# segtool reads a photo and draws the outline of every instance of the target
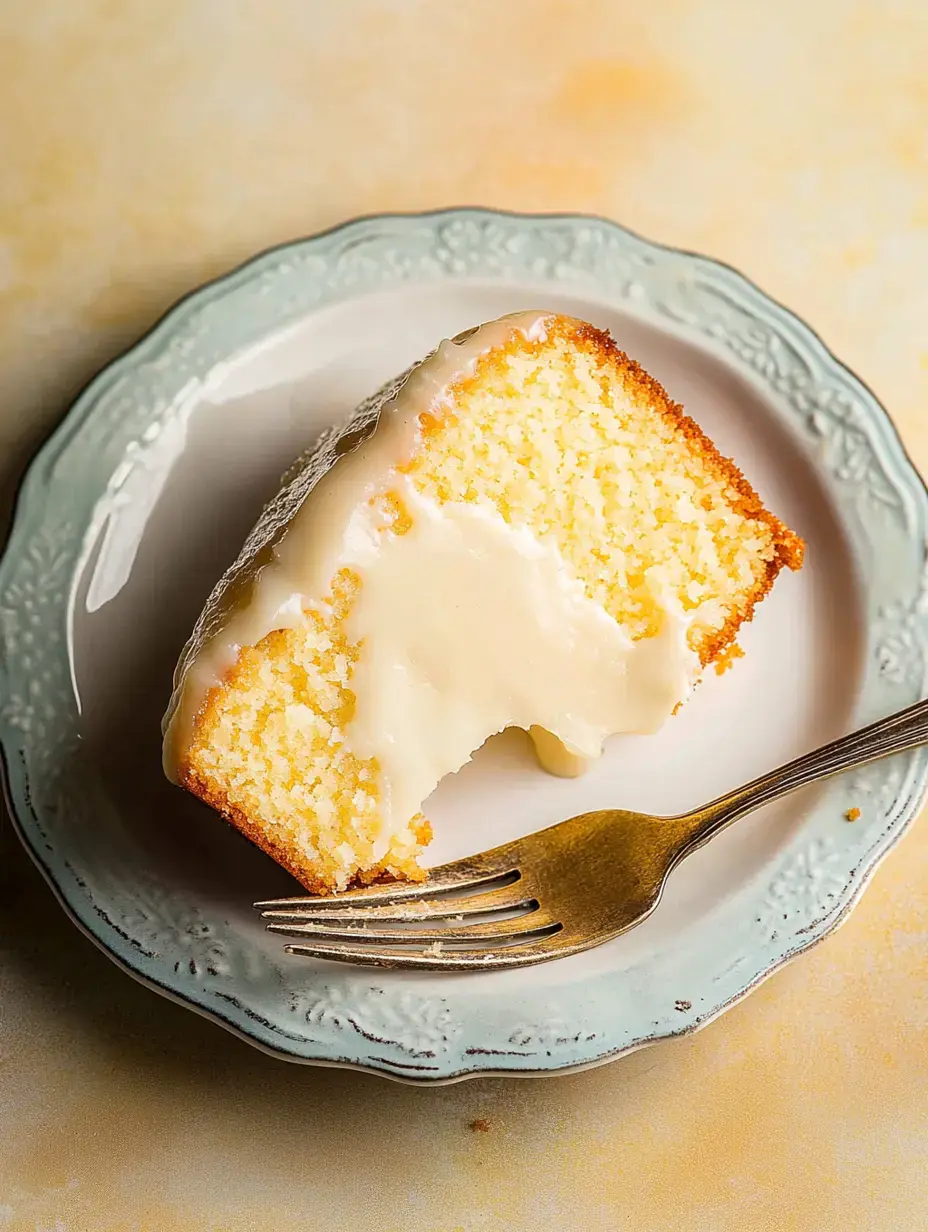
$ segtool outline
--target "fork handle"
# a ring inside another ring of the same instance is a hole
[[[688,854],[708,841],[717,833],[745,815],[798,789],[878,759],[928,743],[928,700],[923,700],[891,716],[829,743],[678,819],[683,825],[683,844],[680,856]]]

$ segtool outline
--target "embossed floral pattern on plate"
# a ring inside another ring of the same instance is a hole
[[[182,887],[140,875],[132,884],[107,874],[93,855],[96,835],[117,846],[122,841],[118,810],[92,806],[75,757],[82,734],[69,657],[69,604],[103,504],[124,499],[164,434],[180,423],[186,398],[220,365],[290,322],[355,295],[408,285],[442,285],[475,278],[590,291],[712,350],[766,396],[818,460],[870,591],[860,720],[901,707],[923,693],[928,636],[925,570],[926,494],[881,406],[804,325],[733,271],[708,259],[656,246],[607,221],[581,217],[522,217],[475,209],[420,216],[372,218],[268,253],[182,302],[144,341],[96,378],[37,458],[23,487],[15,527],[0,569],[0,735],[17,829],[74,920],[129,971],[261,1045],[291,1059],[355,1065],[405,1079],[433,1081],[492,1071],[556,1071],[589,1064],[699,1025],[715,1016],[788,958],[824,936],[846,913],[870,873],[916,812],[927,782],[924,751],[874,766],[838,784],[808,812],[763,884],[745,886],[719,914],[699,965],[682,979],[656,960],[647,970],[591,974],[555,1007],[545,997],[461,990],[339,972],[318,980],[267,943],[260,930],[191,898]],[[860,823],[836,826],[834,819],[851,803],[863,806]]]

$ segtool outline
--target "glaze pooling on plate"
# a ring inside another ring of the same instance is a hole
[[[491,1071],[541,1072],[586,1065],[708,1022],[783,962],[833,929],[920,806],[926,782],[925,750],[881,763],[831,785],[776,822],[778,840],[742,883],[719,885],[718,902],[665,944],[656,928],[627,947],[603,947],[587,964],[553,963],[549,974],[523,982],[379,980],[289,960],[257,927],[248,905],[255,864],[229,847],[212,869],[213,894],[205,893],[189,863],[169,870],[133,826],[137,808],[87,756],[101,702],[94,694],[93,674],[134,640],[122,621],[93,634],[119,596],[88,617],[82,599],[104,528],[120,525],[123,493],[163,479],[155,465],[160,441],[187,429],[191,390],[208,388],[238,355],[247,357],[277,331],[355,303],[368,292],[394,297],[383,311],[384,330],[433,291],[458,310],[458,324],[541,301],[620,324],[657,350],[692,342],[691,361],[718,375],[718,396],[734,384],[756,412],[751,431],[776,430],[810,466],[795,482],[819,489],[834,527],[798,525],[810,543],[807,588],[841,551],[854,565],[861,624],[859,650],[851,633],[844,675],[860,676],[856,702],[834,720],[849,729],[922,697],[928,629],[925,564],[926,494],[880,405],[806,327],[731,270],[698,257],[656,247],[609,223],[587,218],[524,218],[479,211],[455,211],[431,216],[366,220],[266,255],[189,299],[86,391],[34,464],[22,490],[14,531],[0,569],[0,732],[17,830],[76,922],[126,969],[264,1047],[291,1058],[353,1065],[406,1079],[432,1081]],[[378,381],[423,351],[419,337],[394,348]],[[721,867],[732,844],[692,857],[700,878]],[[711,679],[680,716],[697,742],[703,692],[710,698]],[[556,793],[525,826],[572,812]],[[685,910],[682,870],[664,918]],[[758,749],[757,773],[780,759],[780,749]],[[699,796],[707,765],[686,767]],[[838,633],[845,599],[822,624]],[[657,769],[654,791],[669,789],[671,775]],[[760,816],[755,833],[767,835],[775,819]],[[582,785],[606,772],[612,749]],[[838,669],[812,684],[838,687]],[[851,805],[863,810],[854,826],[842,818]],[[142,587],[146,571],[134,569],[129,584]],[[786,700],[767,699],[787,720]],[[783,669],[784,698],[796,683]],[[739,712],[728,732],[750,724]],[[80,712],[73,679],[86,695]]]

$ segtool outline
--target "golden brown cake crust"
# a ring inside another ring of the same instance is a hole
[[[217,812],[254,844],[283,867],[302,884],[310,894],[321,895],[332,893],[331,888],[319,878],[315,866],[302,859],[298,850],[279,843],[259,825],[255,824],[241,809],[229,802],[225,794],[218,789],[215,784],[202,778],[188,768],[183,768],[180,777],[181,785]]]
[[[276,841],[264,828],[254,822],[239,808],[231,803],[223,792],[213,783],[198,775],[188,767],[182,767],[179,784],[211,807],[253,843],[289,872],[312,895],[324,896],[335,893],[332,884],[320,878],[317,865],[305,859],[298,849]],[[372,884],[399,880],[398,876],[377,868],[367,876],[363,872],[355,878],[355,884]],[[425,846],[432,838],[431,824],[421,816],[414,827],[419,842]],[[428,874],[423,870],[404,870],[403,880],[425,880]],[[201,720],[208,706],[209,701],[201,714]]]
[[[768,510],[732,459],[724,457],[696,423],[684,411],[682,406],[673,402],[660,384],[618,347],[610,334],[586,323],[569,322],[568,332],[575,344],[597,354],[620,373],[625,384],[647,398],[660,413],[670,420],[699,452],[705,464],[726,480],[737,495],[732,507],[744,517],[763,523],[769,528],[776,548],[775,558],[767,563],[765,574],[748,596],[742,611],[733,614],[717,632],[699,646],[701,664],[706,667],[719,659],[734,641],[741,625],[752,620],[756,606],[770,590],[781,569],[786,566],[795,571],[802,567],[805,547],[804,541]]]

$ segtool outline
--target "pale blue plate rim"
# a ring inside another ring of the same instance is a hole
[[[711,998],[668,1002],[648,1024],[621,1004],[626,1020],[565,1020],[559,1016],[504,1032],[514,1018],[489,1024],[504,1031],[495,1049],[472,1022],[452,1020],[420,994],[392,1014],[394,1039],[379,1037],[373,1049],[362,1011],[326,987],[287,1031],[234,991],[186,979],[161,957],[145,958],[136,939],[104,924],[68,854],[50,845],[25,772],[27,761],[49,742],[24,729],[14,703],[27,685],[17,652],[17,637],[28,624],[21,605],[22,563],[48,523],[57,464],[80,445],[81,431],[103,411],[109,391],[183,334],[196,314],[264,283],[264,297],[302,261],[320,259],[322,271],[352,251],[366,254],[370,267],[314,300],[315,304],[416,279],[529,276],[557,283],[608,285],[615,301],[669,318],[675,327],[729,351],[733,364],[776,391],[792,413],[813,420],[840,403],[835,424],[866,457],[848,462],[841,451],[829,480],[862,547],[859,564],[876,570],[867,590],[880,592],[868,612],[868,664],[859,718],[904,706],[923,694],[928,630],[924,557],[928,494],[885,410],[870,391],[801,320],[727,264],[654,243],[606,219],[574,214],[526,215],[469,207],[418,214],[373,215],[347,222],[318,235],[275,247],[180,300],[143,338],[90,382],[33,461],[20,488],[11,532],[0,566],[0,735],[8,802],[16,831],[73,921],[120,965],[144,983],[213,1019],[268,1051],[295,1060],[367,1069],[407,1081],[449,1081],[481,1073],[546,1073],[585,1067],[705,1025],[792,957],[819,941],[844,919],[878,864],[917,813],[928,782],[928,759],[923,751],[882,764],[854,784],[879,804],[868,827],[843,829],[839,844],[810,827],[766,891],[790,926],[777,930],[766,920],[766,944],[738,957]],[[749,345],[721,319],[708,328],[702,295],[747,317]],[[408,266],[378,266],[378,254],[393,261],[404,245],[423,249]],[[66,652],[58,624],[49,624],[49,658]],[[876,516],[899,513],[902,537]],[[781,354],[772,368],[762,352],[765,341]],[[803,368],[799,384],[790,376],[793,357]],[[822,394],[822,409],[805,405]],[[604,253],[616,268],[603,270]],[[47,619],[67,619],[61,609]]]

